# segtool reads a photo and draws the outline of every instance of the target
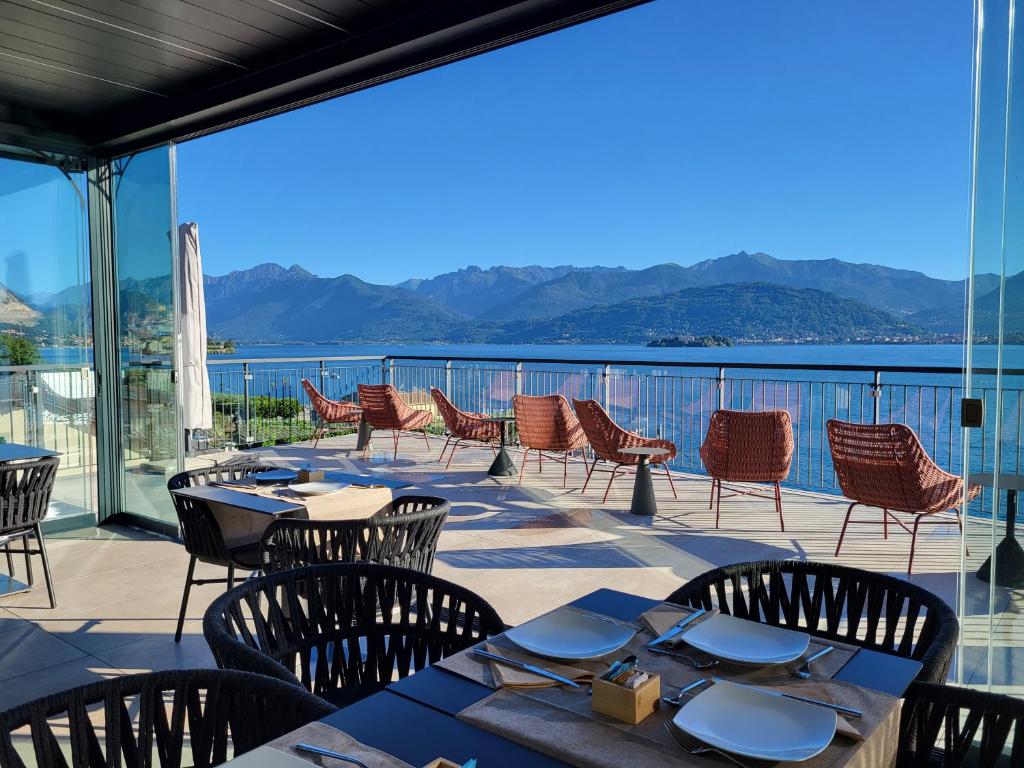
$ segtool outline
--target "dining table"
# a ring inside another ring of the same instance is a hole
[[[511,729],[483,727],[480,721],[468,722],[466,714],[508,693],[503,703],[529,697],[496,689],[450,669],[445,660],[389,685],[386,689],[341,709],[260,749],[283,751],[321,765],[341,765],[327,759],[307,756],[293,749],[300,741],[325,746],[358,744],[371,751],[377,750],[415,768],[430,765],[441,756],[458,767],[475,757],[479,768],[560,768],[595,764],[578,756],[586,747],[572,741],[583,720],[571,712],[549,707],[543,710],[538,729],[550,728],[550,734],[564,733],[562,745],[557,736],[549,741]],[[888,765],[895,750],[898,699],[921,670],[921,662],[864,648],[856,648],[829,677],[830,681],[866,701],[876,701],[886,708],[885,728],[866,735],[861,749],[849,745],[829,762],[816,757],[807,765],[852,766]],[[600,589],[567,604],[572,609],[623,622],[632,622],[665,604],[661,601],[609,589]],[[736,761],[717,755],[691,755],[681,749],[674,755],[661,755],[661,765],[735,768]],[[626,729],[608,732],[615,748],[643,752],[642,740],[633,738]],[[738,763],[751,766],[786,765],[740,758]],[[587,697],[586,691],[568,691],[573,695]],[[394,765],[383,761],[366,765]]]

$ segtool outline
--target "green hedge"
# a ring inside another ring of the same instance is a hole
[[[303,410],[297,398],[276,398],[268,396],[254,396],[249,398],[249,415],[251,419],[271,419],[275,418],[290,419],[297,417]],[[213,398],[213,407],[217,412],[227,414],[238,413],[240,417],[244,417],[244,396],[236,394],[214,393]]]

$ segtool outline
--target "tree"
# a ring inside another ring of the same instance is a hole
[[[41,362],[41,355],[35,343],[29,339],[22,336],[7,333],[0,335],[0,356],[5,360],[7,365],[17,366],[37,364]]]

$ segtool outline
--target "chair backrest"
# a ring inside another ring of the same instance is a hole
[[[935,684],[913,683],[905,694],[901,714],[896,768],[1008,768],[1024,765],[1024,699],[966,688]]]
[[[887,575],[831,564],[788,560],[738,563],[709,571],[690,581],[667,598],[668,602],[717,610],[742,618],[803,631],[819,637],[921,661],[924,666],[917,679],[928,682],[945,681],[957,640],[958,622],[954,611],[939,597],[917,585]]]
[[[337,704],[357,700],[505,629],[498,615],[484,599],[463,587],[417,571],[373,564],[332,563],[288,570],[248,580],[214,600],[204,616],[204,634],[219,666],[263,673],[296,683]]]
[[[302,566],[333,562],[366,562],[397,566],[427,573],[431,571],[440,533],[450,510],[449,502],[439,497],[417,496],[403,496],[394,500],[370,519],[358,520],[315,520],[277,519],[269,525],[261,539],[260,558],[263,573],[270,573]]]
[[[329,405],[332,401],[328,400],[307,378],[302,378],[301,383],[314,409],[321,417],[325,416]]]
[[[0,466],[0,533],[26,529],[38,524],[46,515],[59,464],[59,457],[46,457],[29,461],[7,463]]]
[[[705,442],[701,449],[701,455],[710,474],[727,480],[744,481],[781,482],[789,476],[794,449],[792,423],[789,411],[779,410],[750,412],[729,410],[717,410],[712,414]]]
[[[203,500],[186,498],[170,493],[179,522],[182,539],[187,552],[194,556],[221,560],[228,560],[228,551],[219,525],[208,505]],[[280,469],[254,459],[228,464],[190,470],[175,475],[167,481],[168,491],[239,479],[252,473]]]
[[[460,432],[463,422],[467,415],[455,406],[439,388],[432,387],[430,391],[431,396],[442,418],[447,429],[453,434]]]
[[[373,385],[358,384],[359,404],[363,411],[363,417],[371,427],[378,429],[399,429],[402,425],[402,419],[412,408],[402,398],[396,389],[391,384]]]
[[[167,768],[190,765],[200,768],[215,766],[334,712],[335,708],[293,684],[250,673],[208,669],[195,669],[120,676],[43,697],[0,713],[0,764],[6,768],[28,768],[35,765],[51,768],[98,768],[103,765],[130,768],[157,765]]]
[[[840,486],[845,496],[858,502],[872,506],[909,511],[929,509],[935,485],[948,477],[929,457],[912,428],[902,424],[858,424],[832,419],[827,422],[826,427],[833,464]]]
[[[617,453],[618,449],[625,447],[629,440],[630,434],[614,422],[598,401],[573,399],[573,405],[581,426],[591,446],[597,455],[604,460],[617,462],[622,459]]]
[[[513,395],[513,402],[517,430],[521,446],[532,449],[557,452],[574,450],[588,445],[586,434],[564,396],[556,394],[540,396]]]

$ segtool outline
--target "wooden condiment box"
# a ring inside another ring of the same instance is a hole
[[[304,483],[319,482],[324,480],[324,471],[319,469],[299,469],[297,472],[297,483]]]
[[[593,710],[629,724],[636,725],[659,708],[661,691],[659,675],[651,674],[648,680],[636,689],[630,689],[611,682],[594,678],[591,699]]]
[[[461,768],[460,765],[443,758],[438,758],[423,767],[426,768]]]

